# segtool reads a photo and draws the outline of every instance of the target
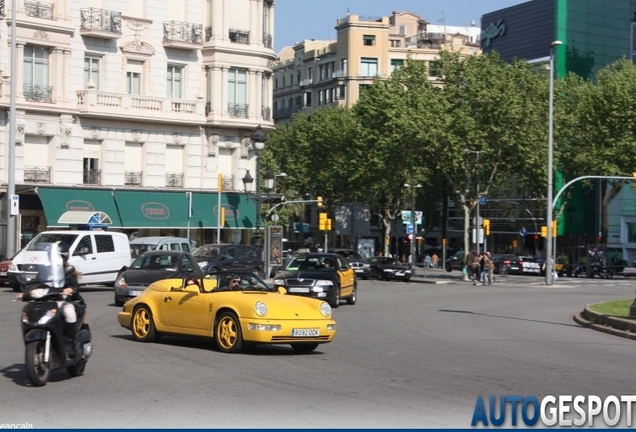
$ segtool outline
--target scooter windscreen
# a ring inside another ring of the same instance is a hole
[[[34,284],[42,284],[52,288],[63,288],[65,284],[65,274],[63,260],[60,253],[59,242],[53,243],[36,243],[35,250],[42,252],[40,261],[36,264],[29,265],[29,269],[22,272],[23,283],[31,285]]]

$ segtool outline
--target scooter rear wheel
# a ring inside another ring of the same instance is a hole
[[[50,365],[44,362],[45,346],[45,342],[40,340],[31,342],[26,345],[25,354],[25,367],[28,378],[34,386],[44,386],[48,381],[50,373]]]

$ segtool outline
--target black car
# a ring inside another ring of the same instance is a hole
[[[285,266],[285,267],[274,276],[274,288],[284,287],[288,294],[310,297],[327,301],[334,308],[338,307],[341,299],[346,299],[348,304],[352,305],[356,303],[357,286],[355,272],[341,255],[333,253],[296,253]]]
[[[370,277],[376,277],[380,280],[385,280],[400,279],[407,282],[411,279],[411,268],[401,262],[396,258],[379,256],[377,257],[372,257],[367,260],[370,268]]]
[[[355,270],[356,276],[366,280],[370,279],[370,266],[367,260],[363,259],[357,259],[353,258],[348,260],[350,266]]]
[[[198,262],[198,264],[205,274],[222,272],[245,271],[256,273],[259,277],[263,277],[264,271],[264,263],[261,257],[260,251],[255,247],[247,245],[225,244],[206,244],[194,251],[193,255]]]
[[[449,257],[446,261],[445,266],[446,271],[450,272],[453,270],[459,270],[461,271],[464,265],[465,257],[464,251],[460,250],[454,254]]]
[[[180,279],[191,276],[201,279],[204,275],[196,260],[189,252],[161,250],[162,251],[152,251],[146,252],[136,258],[130,266],[123,269],[118,275],[114,284],[114,297],[115,305],[119,306],[123,305],[126,301],[137,296],[151,284],[159,280],[168,279]]]

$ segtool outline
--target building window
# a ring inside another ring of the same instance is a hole
[[[247,117],[247,70],[232,68],[228,72],[228,111],[231,117]]]
[[[301,82],[301,73],[300,69],[297,73],[297,83],[300,84]]]
[[[391,41],[390,39],[390,47],[395,48],[399,48],[401,46],[401,42],[400,40],[396,40],[392,39]]]
[[[141,89],[143,66],[143,62],[139,61],[128,60],[127,65],[127,93],[137,95],[141,94]]]
[[[99,91],[100,87],[100,58],[96,57],[85,57],[84,62],[84,80],[85,88],[88,88],[88,84],[92,79],[92,84],[94,84],[94,89]]]
[[[30,100],[48,102],[52,102],[52,87],[49,86],[49,50],[43,47],[32,45],[26,45],[24,49],[24,85],[23,92],[25,99]]]
[[[374,46],[376,45],[375,40],[376,42],[376,38],[375,35],[364,35],[363,38],[363,45],[368,46]]]
[[[319,78],[321,81],[325,79],[325,67],[324,65],[320,65],[319,68]]]
[[[347,75],[347,59],[341,59],[340,62],[340,69],[342,72],[344,77],[345,76]]]
[[[311,67],[307,69],[307,78],[311,83],[312,77],[312,69]]]
[[[359,76],[363,76],[370,77],[374,76],[378,74],[378,58],[365,58],[361,58],[360,71]]]
[[[405,36],[406,35],[407,27],[406,25],[400,25],[399,28],[399,34],[403,36]]]
[[[402,59],[391,59],[391,73],[393,73],[396,69],[401,68],[402,68],[404,64],[404,60]]]
[[[95,158],[89,158],[85,157],[83,160],[83,183],[88,184],[99,185],[101,172],[99,168],[99,159]]]
[[[440,76],[440,66],[439,61],[430,61],[429,64],[428,73],[429,77],[435,77]]]
[[[283,88],[286,87],[286,79],[284,75],[282,78],[282,86]]]
[[[307,107],[311,107],[312,105],[312,96],[311,92],[305,92],[304,95],[304,106]]]
[[[182,91],[183,85],[182,83],[183,67],[181,66],[168,65],[167,70],[167,98],[180,99],[183,97]]]
[[[321,89],[318,93],[319,98],[318,103],[319,106],[323,104],[324,104],[324,91],[322,90]]]

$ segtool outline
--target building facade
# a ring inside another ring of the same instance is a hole
[[[464,55],[474,55],[481,52],[478,41],[479,32],[469,28],[449,27],[442,33],[443,27],[430,30],[428,22],[412,12],[393,12],[391,16],[379,17],[367,17],[351,14],[336,21],[337,39],[329,41],[305,40],[292,47],[285,47],[278,53],[278,62],[274,68],[274,121],[289,121],[294,113],[300,111],[309,116],[314,109],[327,106],[352,107],[357,101],[362,90],[372,84],[374,77],[388,78],[395,68],[402,66],[410,54],[414,60],[426,61],[431,81],[435,79],[435,62],[441,49],[452,50]]]
[[[630,0],[616,0],[607,3],[601,0],[533,0],[518,5],[486,14],[482,18],[482,32],[481,41],[483,52],[488,53],[496,50],[504,60],[511,61],[515,56],[536,63],[548,63],[551,43],[556,40],[563,42],[556,50],[555,77],[560,78],[571,72],[591,80],[601,68],[624,57],[636,59],[636,5]],[[571,258],[577,259],[581,254],[575,251],[585,251],[581,246],[597,242],[601,227],[601,196],[598,181],[592,192],[577,184],[570,187],[572,195],[565,212],[558,222],[558,238],[559,251],[569,248]],[[610,203],[608,209],[608,236],[605,240],[608,255],[626,259],[630,262],[636,260],[636,210],[634,206],[636,194],[629,184]],[[557,171],[555,183],[555,194],[569,179],[562,179]],[[590,175],[602,175],[602,173],[590,173]]]
[[[256,155],[250,137],[259,124],[267,132],[274,128],[271,114],[273,49],[274,5],[272,0],[59,0],[43,1],[17,0],[16,21],[16,77],[10,76],[11,44],[0,44],[0,109],[6,112],[0,125],[0,182],[5,188],[12,170],[20,202],[17,233],[24,240],[37,231],[59,226],[59,215],[68,210],[105,211],[113,221],[111,228],[153,234],[189,234],[199,242],[224,241],[246,241],[243,230],[254,226],[256,206],[242,192],[242,178],[248,170],[255,171]],[[0,38],[11,40],[11,2],[3,3],[0,19]],[[15,78],[16,119],[9,119],[10,83]],[[9,128],[15,123],[15,159],[9,161]],[[217,239],[220,206],[226,207],[222,238]],[[6,239],[6,192],[2,214],[2,237]]]

